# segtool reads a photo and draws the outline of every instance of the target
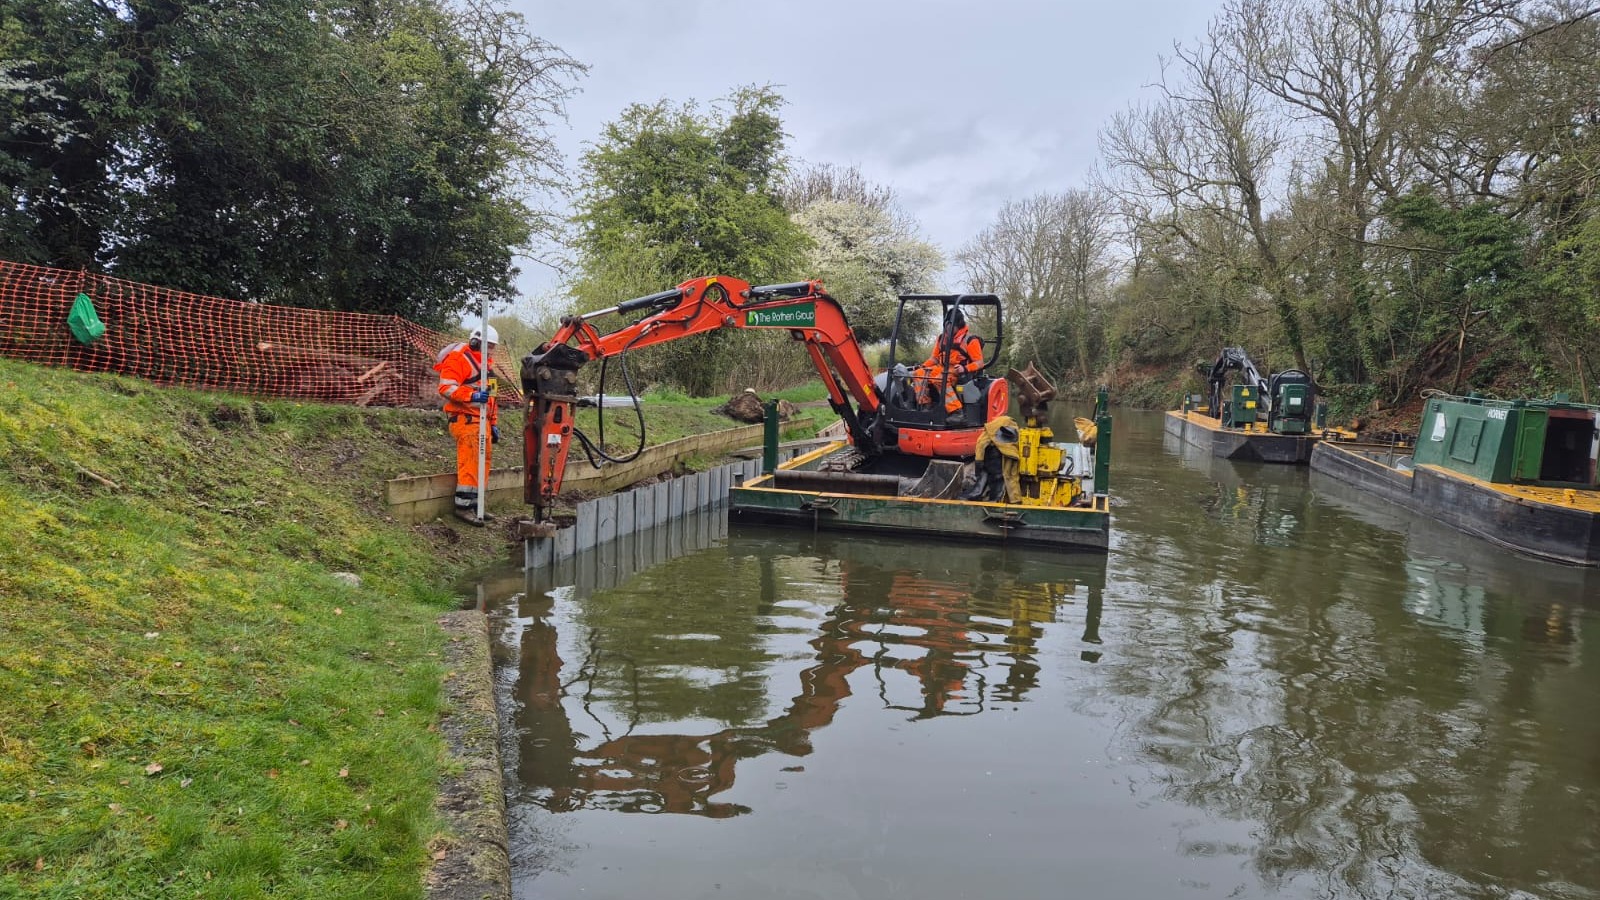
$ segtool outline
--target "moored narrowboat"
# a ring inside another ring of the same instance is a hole
[[[1459,530],[1526,554],[1573,565],[1600,566],[1600,431],[1599,408],[1563,401],[1501,401],[1441,395],[1428,399],[1415,446],[1322,441],[1311,456],[1312,470],[1359,487],[1369,494],[1433,518]]]

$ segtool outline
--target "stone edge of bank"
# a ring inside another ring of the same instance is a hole
[[[476,610],[457,610],[440,616],[437,621],[448,636],[444,658],[447,713],[440,718],[439,729],[447,745],[446,774],[441,778],[435,809],[448,830],[430,846],[431,861],[423,882],[427,900],[507,900],[511,896],[508,828],[499,751],[499,720],[496,712],[487,616]]]

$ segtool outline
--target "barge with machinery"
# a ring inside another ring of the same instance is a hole
[[[1111,417],[1103,388],[1093,418],[1076,419],[1077,442],[1057,442],[1048,422],[1048,405],[1055,392],[1031,366],[999,378],[991,374],[1004,339],[1001,302],[994,294],[918,294],[902,296],[890,345],[890,366],[876,373],[870,368],[838,302],[816,281],[756,287],[724,276],[709,276],[591,313],[565,317],[555,335],[522,360],[522,381],[529,404],[524,436],[524,494],[536,512],[535,528],[555,529],[548,515],[561,488],[570,448],[575,438],[594,464],[623,461],[574,427],[579,370],[590,361],[619,357],[626,378],[625,352],[728,327],[780,330],[805,347],[846,430],[846,438],[778,467],[773,454],[763,475],[731,490],[731,517],[823,529],[895,533],[1106,552],[1108,544]],[[944,323],[933,357],[915,368],[893,362],[896,349],[927,320]],[[596,330],[592,319],[635,312],[644,317],[607,334]],[[1010,382],[1018,385],[1022,423],[1010,418]],[[969,320],[988,335],[967,337]]]
[[[1600,408],[1563,401],[1500,401],[1440,394],[1427,399],[1420,432],[1413,446],[1325,440],[1317,445],[1311,459],[1312,471],[1355,486],[1367,493],[1512,550],[1571,565],[1600,566],[1600,480],[1597,476],[1597,460],[1600,456]]]

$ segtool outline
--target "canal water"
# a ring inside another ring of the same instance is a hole
[[[719,511],[621,540],[545,574],[508,573],[483,585],[495,641],[517,898],[1153,898],[1600,897],[1600,575],[1530,561],[1372,500],[1307,470],[1216,461],[1164,440],[1159,414],[1122,411],[1116,418],[1112,552],[1104,557],[733,527]]]

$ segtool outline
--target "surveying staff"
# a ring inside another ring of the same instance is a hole
[[[946,314],[943,327],[929,358],[913,370],[913,377],[919,385],[919,400],[930,405],[937,402],[942,381],[945,411],[951,416],[958,415],[962,409],[961,392],[957,384],[983,367],[981,339],[969,333],[964,314],[959,306],[952,306]]]
[[[474,328],[467,342],[448,345],[439,354],[433,367],[439,374],[438,391],[442,398],[450,433],[456,443],[457,458],[454,514],[473,525],[485,524],[476,515],[479,489],[484,489],[492,453],[486,450],[483,479],[478,476],[479,419],[487,414],[493,443],[498,443],[500,436],[497,424],[496,384],[491,373],[484,371],[483,358],[484,334]],[[487,330],[487,345],[491,360],[498,341],[497,331],[490,325]]]

